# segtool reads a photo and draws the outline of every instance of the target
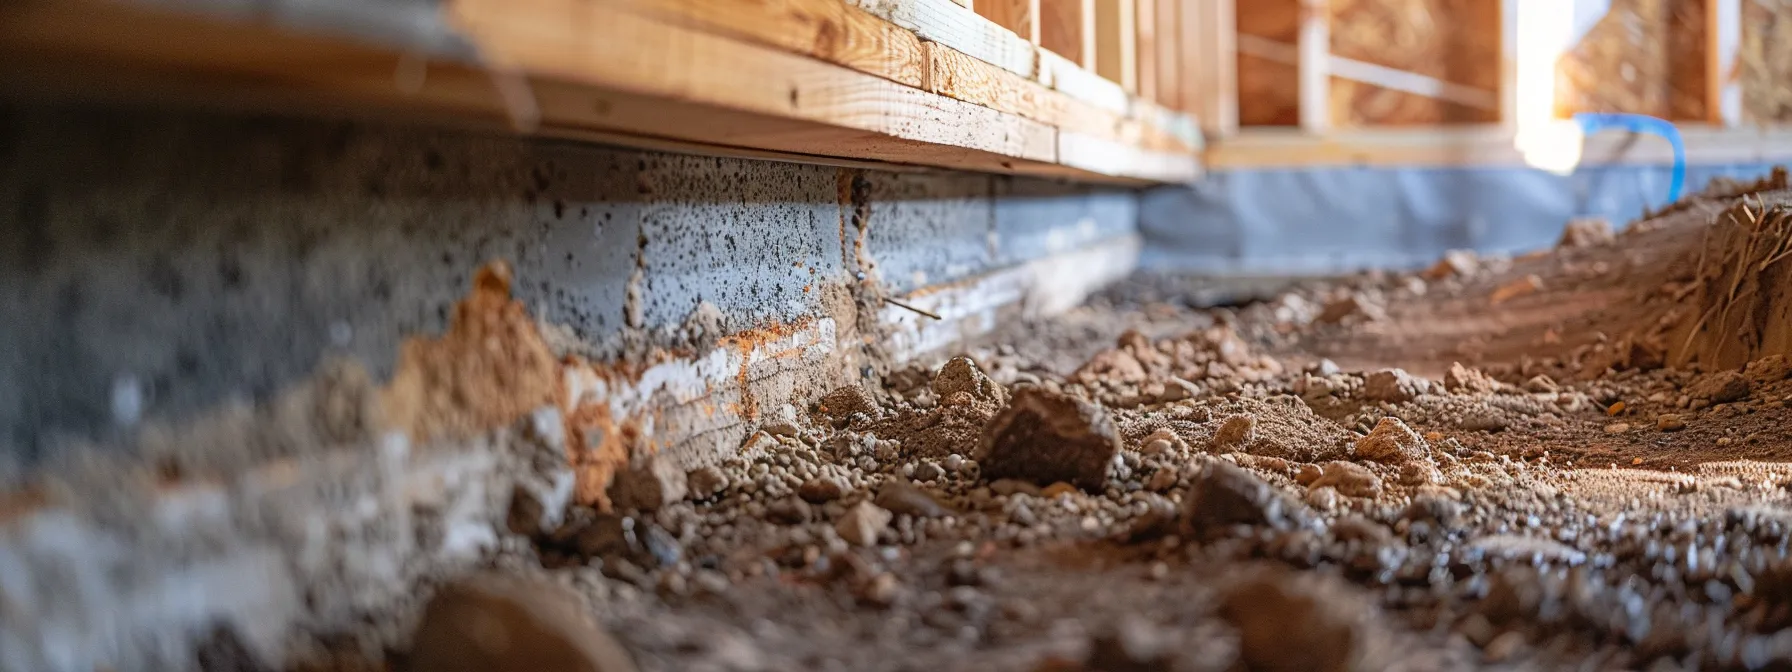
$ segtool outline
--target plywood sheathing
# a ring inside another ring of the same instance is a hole
[[[1500,38],[1500,4],[1483,0],[1331,0],[1331,51],[1335,55],[1492,92],[1499,88]],[[1443,123],[1497,123],[1498,110],[1474,108],[1369,84],[1333,77],[1330,90],[1331,119],[1335,126],[1439,124]]]
[[[1240,52],[1237,58],[1238,117],[1242,126],[1298,126],[1300,122],[1299,110],[1298,69],[1295,65]],[[1301,9],[1299,0],[1260,0],[1237,3],[1236,10],[1238,33],[1263,38],[1293,46],[1297,43],[1300,29]]]
[[[1706,119],[1704,68],[1705,14],[1702,3],[1661,0],[1613,0],[1610,10],[1558,62],[1556,112],[1563,117],[1583,112],[1628,112],[1679,120]]]
[[[1792,3],[1785,0],[1750,0],[1743,3],[1742,39],[1737,59],[1737,75],[1742,91],[1743,119],[1759,123],[1772,123],[1792,120]]]

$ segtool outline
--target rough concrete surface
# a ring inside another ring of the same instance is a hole
[[[1131,269],[1131,195],[987,176],[893,173],[651,153],[365,123],[11,103],[0,109],[0,234],[0,449],[0,594],[7,596],[0,634],[6,669],[176,669],[228,657],[274,665],[368,657],[403,643],[429,585],[502,555],[518,519],[557,529],[570,502],[600,505],[615,461],[666,451],[680,470],[722,458],[756,425],[796,418],[793,404],[897,364],[884,340],[915,327],[886,322],[885,296],[959,297],[964,290],[927,291],[941,281],[1001,282],[1016,290],[960,311],[953,324],[959,338],[993,329],[995,315],[1032,315],[1054,306],[1022,305],[1039,274],[1028,267],[1065,244],[1121,244],[1112,275]],[[513,379],[518,361],[487,357],[479,348],[545,344],[549,388]],[[993,195],[1016,188],[1030,194],[1022,218]],[[420,376],[404,377],[399,353],[416,350]],[[508,283],[474,277],[496,260]],[[909,346],[900,358],[925,356],[929,347]]]

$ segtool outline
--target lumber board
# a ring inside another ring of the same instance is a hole
[[[1199,164],[1187,161],[1180,154],[1156,152],[1129,145],[1082,134],[1065,132],[1059,134],[1059,156],[1064,165],[1104,174],[1111,174],[1157,182],[1177,183],[1193,181],[1201,176]]]
[[[896,138],[975,149],[1022,159],[1052,161],[1049,126],[940,96],[846,68],[641,18],[603,6],[577,0],[460,0],[449,9],[455,24],[488,58],[532,72],[634,92],[702,102],[731,109],[803,119],[886,134]],[[826,153],[819,143],[800,152]]]
[[[138,90],[167,97],[253,103],[258,109],[335,111],[473,126],[502,125],[544,135],[656,148],[845,165],[904,164],[1130,183],[1155,169],[1102,175],[1057,161],[1059,124],[1149,152],[1179,154],[1192,171],[1197,157],[1171,133],[1125,119],[958,53],[961,72],[998,73],[1011,92],[976,104],[799,53],[802,39],[782,44],[741,31],[708,33],[689,16],[622,3],[599,4],[580,0],[464,0],[452,6],[450,33],[477,49],[484,62],[467,62],[464,49],[431,53],[427,44],[379,44],[308,26],[302,31],[264,19],[187,13],[142,3],[70,0],[0,7],[0,79],[13,89],[30,76],[45,90]],[[920,41],[922,81],[930,78],[929,44]],[[706,6],[696,0],[663,3],[686,11]],[[801,8],[808,0],[764,4],[777,9]],[[416,82],[406,85],[393,75],[414,70]],[[884,73],[902,69],[880,60]]]
[[[1246,129],[1235,136],[1209,145],[1203,157],[1207,171],[1247,169],[1346,166],[1454,167],[1524,168],[1524,156],[1514,147],[1515,129],[1504,125],[1490,124],[1421,130],[1391,129],[1340,130],[1320,137],[1289,129]],[[1751,164],[1792,161],[1792,130],[1754,127],[1729,128],[1689,125],[1681,127],[1688,163],[1700,165]],[[1608,133],[1586,137],[1581,165],[1671,165],[1674,159],[1670,144],[1649,137],[1640,141],[1626,134]]]
[[[1128,114],[1132,99],[1119,84],[1104,78],[1057,54],[1043,51],[1039,53],[1040,80],[1048,86],[1087,103],[1121,114]]]
[[[628,11],[717,34],[742,39],[810,56],[918,88],[924,87],[927,63],[918,35],[840,0],[608,0]]]
[[[1034,46],[1016,34],[949,0],[850,0],[857,6],[900,27],[913,31],[922,39],[940,42],[960,51],[1025,77],[1035,76]]]

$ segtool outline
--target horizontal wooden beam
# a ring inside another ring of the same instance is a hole
[[[1249,129],[1207,147],[1203,163],[1209,171],[1248,169],[1339,167],[1344,166],[1525,168],[1524,155],[1514,147],[1515,130],[1498,124],[1473,127],[1337,131],[1320,137],[1292,129]],[[1698,165],[1754,164],[1792,161],[1792,129],[1727,128],[1689,125],[1681,128],[1688,163]],[[1586,137],[1581,156],[1581,165],[1671,165],[1674,157],[1670,144],[1657,138],[1608,133]]]
[[[444,7],[443,30],[478,54],[481,62],[468,62],[461,51],[434,53],[418,44],[368,42],[307,24],[298,29],[262,15],[209,15],[174,11],[146,3],[70,0],[0,7],[0,74],[9,84],[90,91],[94,82],[56,74],[76,63],[127,88],[158,82],[229,99],[297,100],[341,110],[509,125],[529,132],[653,146],[715,147],[717,153],[766,153],[815,162],[864,161],[1121,182],[1186,179],[1198,171],[1197,157],[1181,136],[1085,102],[1012,71],[933,43],[835,0],[739,3],[720,0],[462,0]],[[1124,146],[1139,159],[1132,167],[1060,157],[1064,131]]]

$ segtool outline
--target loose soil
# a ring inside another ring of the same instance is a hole
[[[1063,316],[1010,326],[939,366],[893,372],[879,388],[841,389],[750,436],[736,457],[678,478],[684,497],[651,510],[575,508],[559,530],[530,530],[494,567],[576,595],[643,670],[778,670],[1687,669],[1792,666],[1792,510],[1785,487],[1792,482],[1792,373],[1781,325],[1791,293],[1783,174],[1760,185],[1722,185],[1616,233],[1582,222],[1559,248],[1510,260],[1455,253],[1427,271],[1296,282],[1260,300],[1212,307],[1213,280],[1136,277]],[[393,653],[393,664],[444,657],[428,650]]]

